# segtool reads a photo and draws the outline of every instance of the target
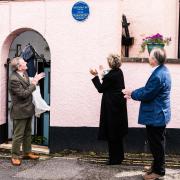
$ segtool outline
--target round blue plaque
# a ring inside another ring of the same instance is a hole
[[[80,1],[78,2],[77,2],[73,5],[72,10],[72,16],[73,16],[75,20],[79,21],[83,21],[86,20],[89,14],[89,5],[88,7],[87,3]]]

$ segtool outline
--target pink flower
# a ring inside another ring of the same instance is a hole
[[[149,44],[158,44],[169,45],[170,41],[171,41],[171,37],[165,38],[161,34],[157,33],[157,34],[145,37],[144,39],[143,37],[143,41],[141,45],[141,51],[139,52],[144,52],[145,50],[146,45]]]

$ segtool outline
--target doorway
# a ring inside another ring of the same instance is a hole
[[[35,31],[31,30],[27,30],[19,34],[13,40],[10,47],[9,51],[8,58],[11,59],[15,57],[20,56],[23,50],[27,45],[31,45],[35,51],[35,59],[34,63],[38,73],[43,72],[45,72],[46,76],[43,80],[40,81],[40,89],[42,97],[46,102],[49,106],[50,104],[50,72],[51,66],[50,49],[47,42],[46,41],[42,36],[42,35]],[[48,111],[44,113],[39,117],[33,116],[32,123],[32,143],[35,144],[47,146],[49,145],[49,134],[50,118],[50,114]],[[13,124],[11,119],[10,118],[10,114],[9,110],[10,110],[11,99],[9,93],[7,92],[7,110],[8,135],[8,139],[10,140],[12,139],[13,129]],[[7,69],[8,73],[8,77],[11,73],[11,69],[10,71],[9,65]]]

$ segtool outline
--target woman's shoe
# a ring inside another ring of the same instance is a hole
[[[152,174],[147,174],[143,175],[143,179],[146,180],[157,180],[162,179],[164,175],[160,175],[155,173],[150,173]]]
[[[151,174],[153,171],[153,163],[154,165],[153,161],[150,166],[144,166],[143,171],[144,172],[146,172],[146,174]]]
[[[152,166],[144,166],[143,172],[146,172],[146,174],[151,174],[153,171]]]

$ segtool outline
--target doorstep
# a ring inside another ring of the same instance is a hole
[[[43,146],[37,145],[32,144],[32,152],[36,153],[45,154],[49,154],[50,152],[48,147],[47,146]],[[12,147],[12,142],[10,142],[6,143],[0,144],[0,149],[5,149],[10,150]],[[22,151],[22,148],[21,149]]]

